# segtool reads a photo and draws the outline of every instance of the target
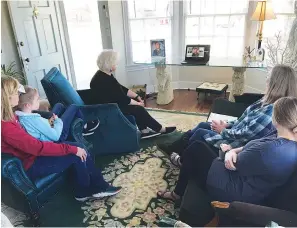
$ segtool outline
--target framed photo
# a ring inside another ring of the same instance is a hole
[[[157,40],[150,40],[151,50],[151,56],[152,58],[157,57],[161,57],[165,58],[166,57],[165,46],[165,39],[159,39]]]

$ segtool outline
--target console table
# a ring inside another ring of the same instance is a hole
[[[229,97],[229,101],[234,101],[234,95],[240,95],[244,92],[245,78],[245,73],[247,68],[251,68],[266,69],[267,65],[262,62],[258,62],[244,63],[242,58],[222,58],[210,57],[209,62],[205,65],[198,65],[194,63],[182,64],[182,58],[180,58],[180,61],[174,61],[165,59],[156,61],[151,59],[139,62],[135,62],[135,64],[150,66],[155,66],[157,69],[158,89],[158,93],[157,104],[164,105],[170,103],[173,99],[173,90],[171,84],[172,78],[171,71],[167,69],[167,66],[194,67],[229,67],[233,69],[232,85]]]

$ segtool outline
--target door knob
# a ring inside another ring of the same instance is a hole
[[[20,42],[20,46],[24,46],[24,43],[22,42]]]
[[[31,61],[29,60],[31,59],[27,58],[25,59],[24,60],[24,61],[29,62]]]

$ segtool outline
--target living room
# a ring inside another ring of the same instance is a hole
[[[210,203],[204,193],[196,200],[190,195],[200,191],[188,184],[188,195],[178,203],[168,199],[167,192],[158,193],[167,189],[173,191],[179,176],[181,154],[171,155],[180,145],[174,144],[173,151],[166,154],[167,144],[183,139],[189,130],[196,129],[198,123],[208,122],[212,132],[223,132],[223,122],[213,123],[220,120],[237,121],[257,100],[268,99],[267,91],[273,90],[272,79],[288,69],[297,69],[297,0],[250,1],[246,0],[205,0],[155,1],[130,0],[124,1],[67,0],[63,1],[1,1],[1,78],[8,76],[18,80],[23,85],[19,99],[27,94],[27,85],[37,89],[40,115],[54,122],[56,117],[52,114],[58,102],[67,107],[73,105],[81,109],[69,126],[69,135],[66,141],[81,143],[87,153],[91,153],[97,167],[101,167],[103,178],[113,186],[122,188],[121,192],[114,197],[99,199],[93,198],[82,203],[76,202],[73,196],[67,177],[60,173],[35,180],[28,176],[26,165],[15,153],[13,157],[2,157],[2,177],[4,186],[2,193],[2,211],[13,225],[72,226],[171,226],[179,220],[192,226],[219,225],[218,217],[224,221],[220,206],[225,207],[229,218],[232,213],[238,213],[240,217],[252,217],[246,205]],[[289,213],[279,217],[267,216],[262,220],[257,216],[249,220],[233,224],[266,226],[270,220],[284,226],[295,225],[297,211],[290,206],[278,207],[272,204],[277,213],[279,208]],[[116,82],[132,102],[127,106],[141,106],[137,111],[123,108],[123,103],[114,104],[110,94],[117,95]],[[102,77],[102,72],[113,75],[114,82],[92,88],[91,80],[98,76]],[[283,79],[274,83],[287,91],[293,91],[295,87],[293,81]],[[272,106],[268,109],[257,108],[269,116],[269,127],[272,127]],[[201,201],[201,209],[190,206],[191,198],[196,203]],[[253,204],[255,212],[266,213]],[[147,129],[141,129],[141,122],[147,122]],[[293,96],[295,92],[284,92],[285,96]],[[286,82],[294,86],[286,90]],[[89,132],[90,124],[97,125]],[[278,68],[279,63],[289,68]],[[284,218],[290,218],[291,223],[286,223]],[[225,224],[232,225],[230,217]],[[194,133],[199,139],[201,133]],[[200,212],[201,219],[195,219]],[[16,180],[20,185],[13,186]]]

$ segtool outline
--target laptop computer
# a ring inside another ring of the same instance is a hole
[[[207,65],[209,61],[210,55],[210,45],[188,45],[186,46],[185,55],[185,59],[182,63],[182,64]]]

